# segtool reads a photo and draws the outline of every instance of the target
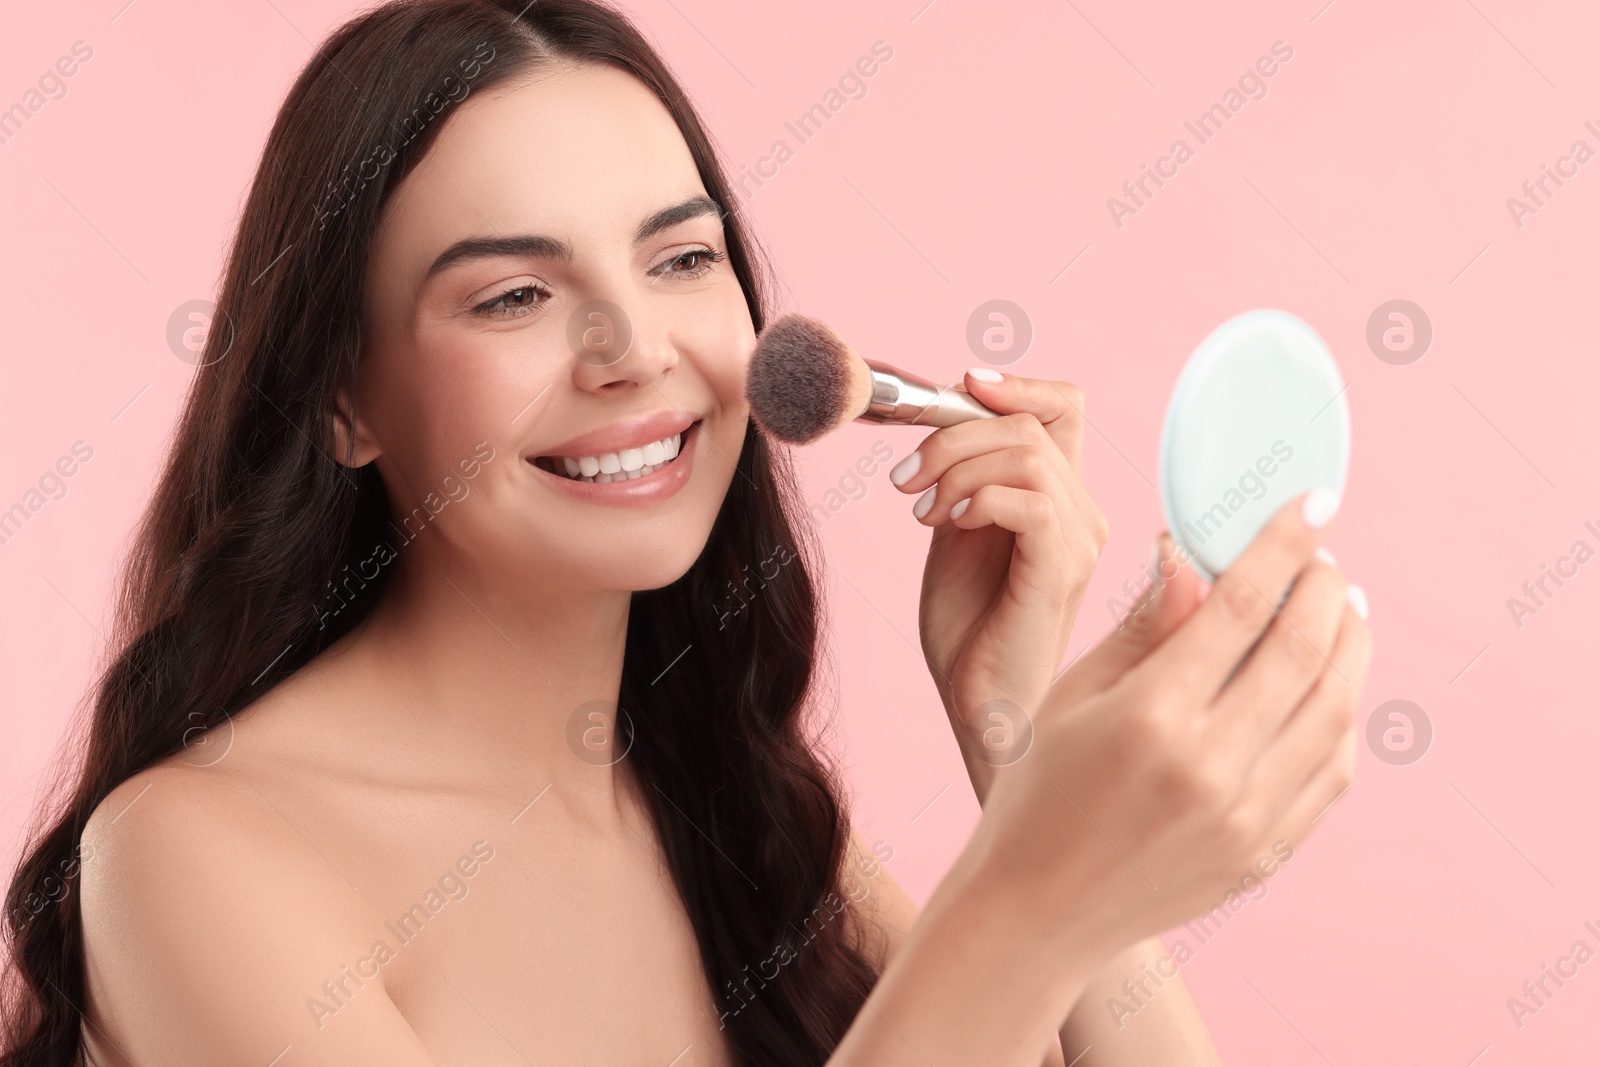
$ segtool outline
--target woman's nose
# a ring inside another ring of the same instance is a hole
[[[598,391],[617,381],[632,381],[641,386],[651,384],[677,364],[677,353],[663,330],[649,327],[622,305],[608,299],[591,299],[578,306],[569,316],[566,341],[575,358],[574,377],[579,386]]]

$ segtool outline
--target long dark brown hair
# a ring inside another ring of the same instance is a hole
[[[384,538],[390,503],[374,466],[352,470],[331,461],[333,399],[358,373],[363,275],[382,207],[464,97],[558,59],[607,64],[630,73],[655,92],[677,122],[708,194],[725,208],[726,251],[759,331],[770,282],[710,143],[685,93],[640,33],[616,10],[583,0],[400,0],[363,14],[335,31],[301,72],[276,117],[230,251],[214,319],[160,483],[136,533],[119,589],[116,628],[79,748],[42,815],[7,892],[4,931],[11,955],[1,1005],[4,1067],[76,1067],[84,1061],[78,1008],[85,996],[82,925],[74,883],[85,820],[120,782],[178,752],[199,728],[218,725],[299,668],[361,620],[383,592],[383,578],[321,626],[327,584]],[[877,979],[862,925],[827,921],[838,912],[849,824],[836,768],[819,755],[817,740],[818,597],[808,560],[817,550],[799,505],[790,460],[751,424],[728,492],[701,556],[676,583],[633,595],[619,701],[632,720],[631,759],[686,910],[735,1061],[749,1065],[819,1065],[832,1053]],[[757,569],[767,584],[731,624],[717,605]],[[771,579],[762,565],[786,556]]]

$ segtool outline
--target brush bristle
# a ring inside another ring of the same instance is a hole
[[[871,370],[829,327],[819,321],[791,313],[778,319],[762,331],[749,367],[747,393],[753,416],[767,434],[793,444],[807,444],[865,412],[871,389]]]

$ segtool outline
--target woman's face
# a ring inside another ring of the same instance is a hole
[[[610,67],[564,63],[465,99],[385,206],[365,280],[364,353],[357,384],[357,465],[376,458],[402,532],[399,554],[471,561],[565,586],[633,590],[663,586],[686,572],[703,547],[734,473],[749,419],[743,384],[756,337],[744,293],[727,260],[719,207],[708,199],[688,148],[666,108],[634,77]]]

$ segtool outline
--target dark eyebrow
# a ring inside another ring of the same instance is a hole
[[[501,256],[551,259],[561,262],[570,262],[574,257],[573,247],[565,240],[543,235],[515,235],[507,236],[465,238],[453,244],[436,258],[424,276],[425,281],[460,260]],[[705,195],[698,195],[663,209],[646,218],[635,232],[634,245],[641,243],[659,231],[691,219],[710,214],[723,218],[726,213],[716,201]]]
[[[680,203],[661,210],[644,220],[635,233],[634,245],[641,243],[659,231],[687,220],[709,214],[716,214],[720,220],[725,214],[719,203],[704,195],[697,195]]]

